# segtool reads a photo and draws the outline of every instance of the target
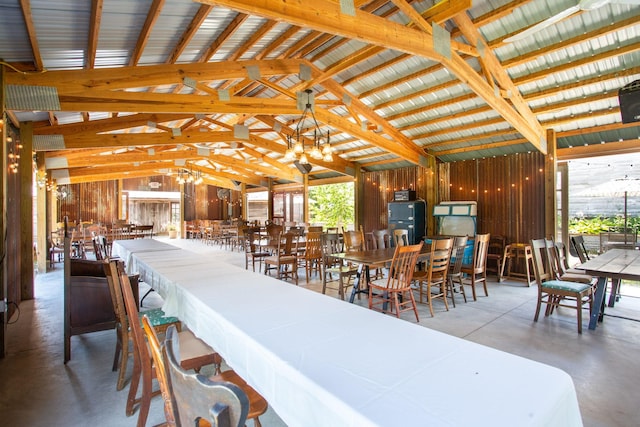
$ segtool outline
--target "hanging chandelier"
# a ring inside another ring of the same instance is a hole
[[[312,106],[312,89],[306,89],[307,98],[307,102],[295,129],[294,135],[287,135],[287,150],[284,157],[287,161],[296,160],[303,165],[309,163],[309,158],[329,162],[333,161],[332,149],[330,145],[330,134],[327,130],[325,138],[316,119]],[[312,119],[313,135],[304,135],[306,128],[306,122]],[[305,140],[310,140],[313,142],[311,147],[305,146]]]
[[[180,184],[188,183],[192,183],[196,185],[201,184],[204,180],[200,171],[196,170],[195,172],[191,170],[179,169],[176,179],[176,181]]]

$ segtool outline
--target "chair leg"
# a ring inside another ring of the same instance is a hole
[[[136,397],[141,375],[141,369],[140,362],[134,354],[134,364],[126,406],[126,415],[129,416],[133,415],[134,411],[134,406],[137,401]]]
[[[581,334],[582,332],[582,300],[581,296],[578,295],[577,300],[577,313],[578,329],[578,333]]]
[[[472,274],[471,277],[471,284],[473,300],[477,302],[477,298],[475,284],[475,278],[476,280],[475,274]]]
[[[542,302],[540,297],[539,297],[537,302],[536,313],[535,311],[534,321],[538,322],[538,319],[541,307]]]
[[[409,292],[409,296],[412,304],[414,313],[416,318],[416,322],[419,322],[419,316],[417,310],[417,305],[414,297],[412,292]]]
[[[127,336],[126,339],[121,339],[121,344],[120,348],[121,352],[120,367],[118,376],[117,387],[118,391],[123,389],[125,384],[125,377],[129,354],[129,341]]]

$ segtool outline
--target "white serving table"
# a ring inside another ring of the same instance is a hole
[[[141,273],[153,271],[158,284],[157,290],[165,299],[164,309],[167,315],[177,316],[198,336],[218,351],[232,368],[263,395],[288,426],[443,426],[581,426],[582,422],[573,382],[565,372],[540,363],[451,336],[259,274],[184,250],[172,256],[172,265],[167,264],[167,254],[159,252],[133,253]]]

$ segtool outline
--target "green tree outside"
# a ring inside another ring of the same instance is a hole
[[[343,183],[339,184],[334,184],[314,186],[309,189],[309,197],[308,201],[309,205],[310,222],[313,224],[321,224],[327,227],[332,227],[354,223],[354,199],[355,199],[353,183]]]

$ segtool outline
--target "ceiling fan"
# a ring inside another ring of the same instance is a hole
[[[511,43],[523,39],[548,27],[580,11],[585,11],[594,10],[611,3],[635,5],[640,5],[640,0],[580,0],[576,5],[568,8],[563,11],[556,14],[530,27],[519,33],[505,39],[504,43]]]

